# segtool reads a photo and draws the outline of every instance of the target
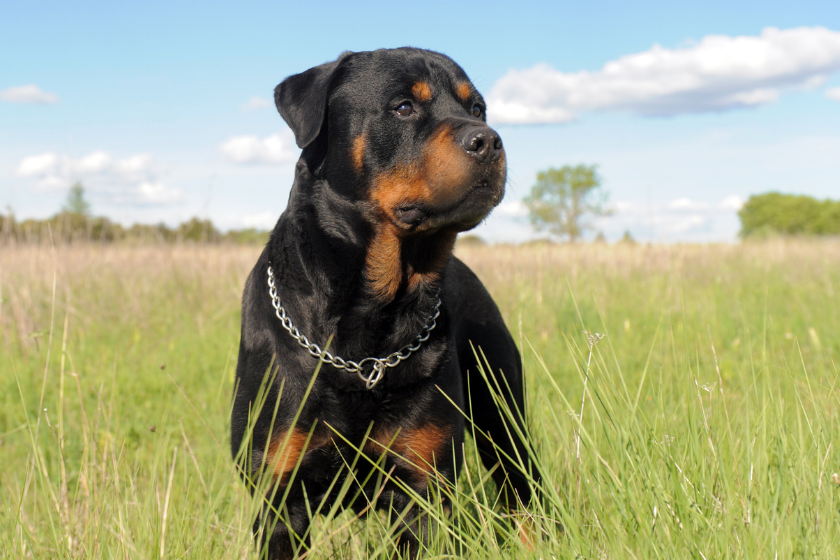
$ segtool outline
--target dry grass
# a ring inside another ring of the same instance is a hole
[[[55,302],[55,315],[60,318],[67,312],[79,328],[84,329],[105,322],[130,322],[143,329],[166,313],[186,312],[199,328],[208,317],[237,310],[245,277],[262,248],[235,246],[190,245],[121,246],[77,244],[55,248],[43,245],[23,245],[2,247],[0,251],[0,278],[3,301],[0,334],[7,341],[14,340],[28,351],[38,348],[42,337],[48,332]],[[161,308],[174,300],[183,302],[184,306]],[[209,308],[204,302],[213,303]]]
[[[840,375],[835,364],[840,347],[840,243],[802,240],[715,246],[601,246],[459,247],[456,253],[476,271],[494,296],[522,348],[529,385],[529,414],[546,479],[546,504],[534,513],[535,529],[544,536],[534,553],[525,552],[492,505],[492,485],[471,456],[458,488],[457,525],[440,520],[444,537],[431,551],[473,557],[641,558],[656,557],[833,557],[840,546],[840,440]],[[0,246],[0,505],[0,556],[83,558],[240,558],[252,555],[249,533],[253,504],[234,475],[227,447],[228,411],[239,332],[239,304],[243,282],[260,249],[251,247],[194,245],[144,246]],[[315,536],[319,557],[389,557],[393,549],[382,517],[351,525],[343,517],[319,521]],[[592,349],[584,330],[608,334]],[[586,399],[584,418],[578,419],[583,394]]]

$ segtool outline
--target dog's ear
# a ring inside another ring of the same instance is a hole
[[[295,135],[296,144],[302,149],[309,145],[318,136],[325,118],[329,94],[332,88],[337,69],[348,53],[343,53],[337,60],[314,67],[302,73],[290,76],[284,80],[275,88],[274,95],[276,107]]]

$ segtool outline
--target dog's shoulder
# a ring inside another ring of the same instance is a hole
[[[462,261],[453,255],[449,260],[445,270],[443,292],[448,302],[459,307],[464,306],[472,307],[476,304],[480,304],[487,300],[492,304],[492,299],[484,285],[474,271]]]
[[[268,348],[272,346],[274,337],[271,322],[273,309],[270,299],[267,273],[268,261],[267,250],[264,250],[246,279],[242,298],[241,337],[242,350],[251,351],[260,348]]]

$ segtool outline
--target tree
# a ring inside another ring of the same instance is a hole
[[[629,230],[625,230],[625,231],[620,241],[622,243],[630,245],[634,245],[636,242],[634,238],[632,236]]]
[[[90,216],[90,205],[84,197],[84,188],[80,182],[76,182],[71,188],[68,194],[65,204],[62,208],[62,211],[71,214],[81,216]]]
[[[528,210],[531,224],[535,229],[560,237],[567,237],[570,242],[575,242],[586,230],[591,228],[591,219],[608,215],[612,213],[607,206],[608,194],[601,190],[601,179],[597,172],[597,166],[580,165],[574,166],[564,166],[559,169],[551,168],[537,173],[537,182],[532,187],[530,193],[523,201]]]
[[[772,235],[840,235],[840,202],[831,199],[819,200],[810,196],[770,192],[751,196],[738,212],[741,222],[740,235],[745,238]]]
[[[210,220],[193,217],[188,221],[180,224],[176,232],[176,238],[182,241],[205,242],[217,242],[221,235]]]

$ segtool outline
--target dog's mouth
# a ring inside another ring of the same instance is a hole
[[[492,209],[500,203],[504,192],[504,186],[494,186],[487,180],[482,180],[468,189],[466,193],[453,204],[436,208],[433,204],[423,203],[408,203],[397,207],[394,211],[394,216],[399,226],[412,231],[423,231],[448,226],[459,226],[464,229],[470,229],[476,225],[489,214]]]
[[[418,205],[408,205],[396,209],[395,212],[397,219],[406,225],[413,227],[419,225],[423,220],[427,218],[429,214],[428,210]]]

